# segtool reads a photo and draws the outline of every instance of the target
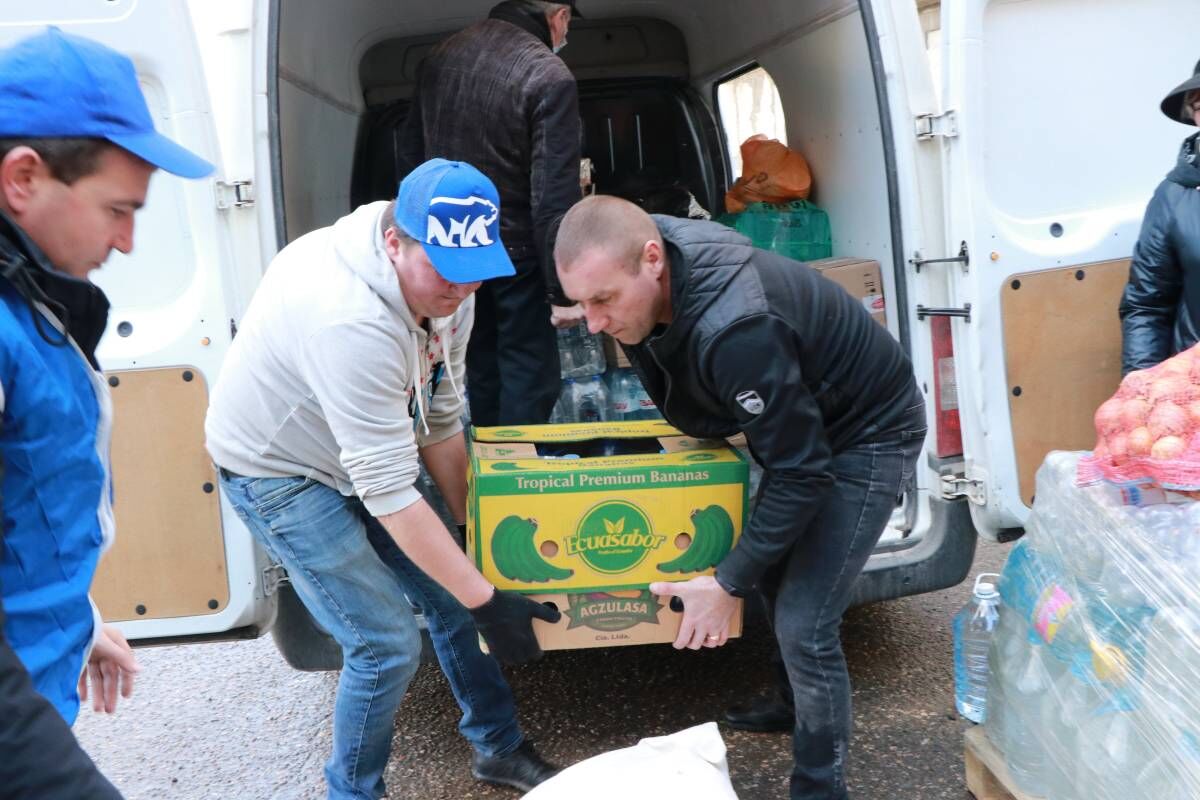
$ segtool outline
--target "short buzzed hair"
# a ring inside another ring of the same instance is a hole
[[[612,196],[594,195],[582,200],[571,208],[564,217],[559,228],[554,249],[554,258],[557,266],[566,272],[587,251],[598,248],[603,250],[632,274],[639,272],[641,257],[647,241],[662,242],[662,237],[652,218],[643,210],[629,201]]]
[[[35,150],[55,179],[69,185],[96,172],[102,155],[109,149],[118,149],[116,145],[102,138],[77,137],[5,138],[0,138],[0,160],[17,147],[25,146]]]
[[[396,205],[397,201],[393,200],[389,202],[380,218],[380,233],[385,237],[388,231],[394,229],[399,240],[402,246],[406,248],[417,243],[417,240],[410,236],[402,229],[398,225],[395,218]]]

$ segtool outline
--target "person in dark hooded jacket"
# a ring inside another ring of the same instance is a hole
[[[838,630],[855,585],[897,502],[911,484],[927,430],[924,398],[902,346],[851,295],[807,265],[752,247],[749,239],[718,223],[647,214],[629,201],[596,195],[580,202],[564,216],[555,246],[555,261],[564,290],[584,311],[590,329],[616,337],[669,424],[696,438],[722,438],[744,432],[752,456],[763,470],[756,506],[735,546],[717,566],[714,575],[649,586],[654,594],[679,597],[685,606],[676,648],[718,647],[726,643],[737,599],[759,591],[765,598],[794,699],[792,800],[846,800],[845,767],[851,729],[850,683]]]
[[[417,90],[400,136],[399,163],[404,172],[433,157],[469,163],[493,181],[500,195],[500,234],[518,274],[486,283],[476,294],[475,324],[467,355],[467,389],[472,423],[483,426],[546,423],[560,391],[558,346],[555,327],[577,322],[582,316],[562,295],[551,258],[554,224],[580,196],[581,128],[576,80],[557,53],[566,45],[570,18],[580,15],[573,0],[505,0],[490,10],[488,18],[464,29],[437,45],[420,65]]]
[[[1176,166],[1159,185],[1146,210],[1119,310],[1122,326],[1122,374],[1151,367],[1171,356],[1194,345],[1200,338],[1200,163],[1200,133],[1193,133],[1183,142]],[[1170,119],[1200,127],[1200,65],[1198,61],[1192,77],[1171,91],[1161,103],[1161,109]]]

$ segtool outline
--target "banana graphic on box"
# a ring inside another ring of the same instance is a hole
[[[498,523],[493,534],[491,543],[492,557],[497,569],[506,579],[530,583],[541,583],[565,579],[573,575],[573,570],[560,568],[545,561],[538,552],[534,539],[538,523],[532,519],[525,519],[511,514]]]
[[[727,511],[719,505],[711,505],[703,509],[694,510],[691,515],[691,521],[695,531],[690,546],[674,559],[658,565],[657,570],[666,573],[679,572],[677,573],[699,572],[716,566],[732,549],[734,530],[733,522]]]

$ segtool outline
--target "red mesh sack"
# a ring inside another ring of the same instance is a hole
[[[1149,369],[1131,372],[1124,379],[1114,396],[1101,405],[1093,417],[1098,438],[1093,453],[1080,460],[1078,478],[1080,485],[1105,480],[1122,486],[1154,483],[1166,489],[1183,492],[1200,491],[1200,344]]]
[[[726,210],[731,213],[738,213],[745,210],[748,204],[758,202],[777,204],[808,197],[811,187],[811,172],[802,154],[773,139],[767,139],[763,134],[757,134],[744,141],[740,148],[743,161],[742,175],[727,193],[725,198]]]

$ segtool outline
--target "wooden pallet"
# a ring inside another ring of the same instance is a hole
[[[964,761],[967,787],[970,793],[978,800],[1040,800],[1042,799],[1019,790],[1012,779],[1002,754],[988,738],[981,727],[974,726],[965,733]]]

